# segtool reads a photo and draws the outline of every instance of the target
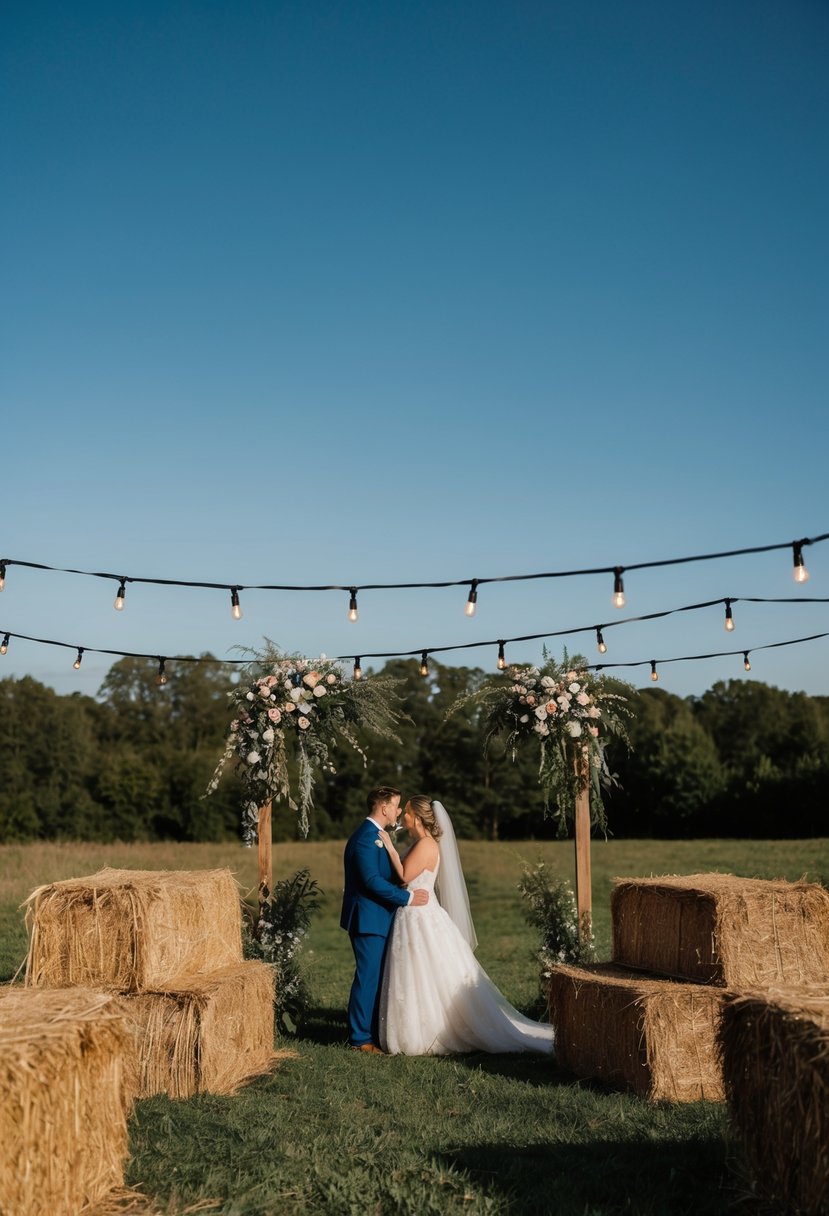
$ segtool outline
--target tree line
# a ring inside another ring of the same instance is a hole
[[[157,687],[155,662],[127,657],[113,664],[97,696],[61,695],[30,677],[0,680],[0,839],[4,842],[44,839],[217,841],[239,837],[240,778],[227,772],[214,795],[203,797],[222,747],[230,715],[227,669],[207,656],[203,662],[174,665],[165,688]],[[617,689],[629,697],[631,750],[612,744],[607,755],[617,782],[606,799],[609,830],[614,837],[815,837],[827,835],[827,794],[829,790],[829,698],[783,691],[754,680],[720,681],[700,697],[681,698],[657,687]],[[343,750],[336,759],[336,772],[318,775],[311,838],[344,838],[365,812],[365,792],[373,784],[392,783],[408,794],[425,792],[446,802],[462,836],[501,839],[551,838],[558,832],[554,820],[545,818],[537,779],[538,751],[528,746],[513,760],[498,742],[484,755],[482,728],[474,705],[446,718],[455,699],[492,677],[480,669],[431,664],[431,677],[423,680],[414,661],[394,660],[382,670],[398,678],[404,713],[399,745],[367,736],[368,768],[356,751]],[[293,839],[297,828],[289,807],[274,807],[274,838]]]

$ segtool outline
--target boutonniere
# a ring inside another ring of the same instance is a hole
[[[384,848],[384,845],[382,840],[378,837],[375,841],[375,845],[380,848]]]

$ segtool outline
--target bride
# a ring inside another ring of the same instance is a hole
[[[552,1052],[554,1035],[552,1026],[532,1021],[519,1013],[496,988],[472,953],[477,943],[455,837],[449,816],[442,804],[417,795],[405,804],[403,822],[414,842],[401,860],[385,830],[380,835],[398,875],[411,891],[423,888],[438,895],[425,905],[401,907],[396,911],[383,974],[380,1009],[380,1036],[382,1048],[389,1054],[422,1055],[482,1051],[491,1053]]]

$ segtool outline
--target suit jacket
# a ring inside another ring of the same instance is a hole
[[[401,887],[387,852],[379,838],[379,828],[367,818],[348,839],[344,855],[345,884],[340,926],[352,934],[368,934],[387,937],[390,932],[394,911],[410,902],[410,893]]]

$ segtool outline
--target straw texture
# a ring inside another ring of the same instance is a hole
[[[703,1099],[721,1100],[724,1095],[716,1047],[716,1035],[723,990],[708,986],[676,983],[661,977],[634,975],[608,963],[583,966],[562,965],[553,968],[549,986],[551,1020],[556,1029],[556,1059],[562,1068],[578,1076],[599,1078],[615,1088],[628,1089],[649,1099],[682,1102]]]
[[[730,995],[725,1001],[720,1034],[720,1047],[729,1113],[760,1195],[775,1212],[798,1213],[802,1216],[825,1216],[829,1211],[829,994],[824,986],[796,990],[757,992]]]
[[[203,1092],[231,1095],[247,1080],[269,1070],[276,1058],[274,1051],[274,972],[270,965],[257,961],[249,961],[202,976],[180,978],[159,991],[124,995],[120,1000],[137,1047],[132,1057],[133,1065],[127,1076],[128,1092],[141,1099],[160,1092],[179,1099]]]
[[[92,876],[58,882],[35,890],[25,903],[30,940],[25,981],[32,986],[67,987],[84,984],[121,991],[136,991],[162,988],[188,974],[199,974],[242,962],[240,898],[238,885],[229,870],[183,871],[132,871],[107,868]]]
[[[0,987],[0,1211],[6,1216],[54,1216],[80,1212],[85,1206],[99,1204],[123,1184],[123,1165],[128,1152],[127,1107],[122,1072],[123,1059],[132,1049],[125,1021],[116,998],[87,990],[35,990]]]
[[[816,883],[757,880],[716,873],[650,878],[617,878],[610,898],[613,929],[613,961],[626,966],[675,977],[712,983],[735,989],[829,983],[829,892]]]

